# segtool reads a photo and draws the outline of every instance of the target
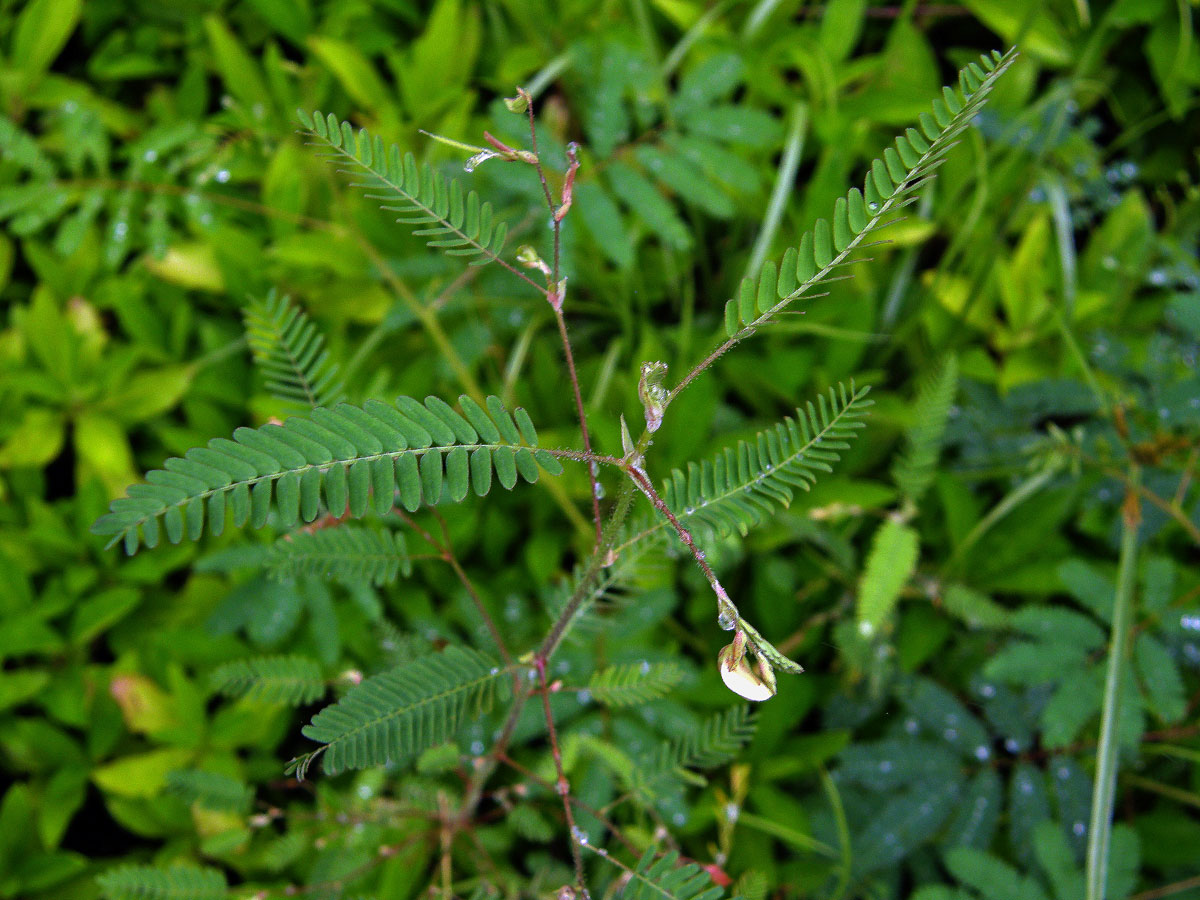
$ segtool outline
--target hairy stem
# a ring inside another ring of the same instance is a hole
[[[580,849],[579,829],[576,825],[570,801],[570,787],[563,767],[562,758],[549,699],[549,690],[546,677],[546,659],[538,657],[535,661],[539,682],[544,716],[548,731],[548,736],[557,778],[554,791],[561,797],[566,822],[569,834],[569,839],[575,870],[576,882],[580,896],[586,899],[590,896],[586,886]]]
[[[551,218],[553,234],[553,250],[551,282],[549,288],[552,296],[559,292],[562,277],[560,265],[561,255],[561,220],[548,183],[538,147],[532,97],[525,95],[531,139],[531,149],[536,160],[535,166]],[[585,452],[591,453],[590,433],[571,346],[562,309],[563,297],[558,295],[558,302],[552,304],[567,366],[580,425],[581,437]],[[601,544],[601,516],[595,466],[588,464],[588,475],[592,506],[596,548]]]

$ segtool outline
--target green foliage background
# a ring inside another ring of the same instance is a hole
[[[1081,898],[1124,513],[1140,512],[1121,703],[1109,707],[1119,767],[1107,895],[1199,896],[1200,497],[1196,475],[1200,413],[1199,54],[1188,3],[972,0],[958,6],[704,2],[254,0],[169,3],[39,0],[0,6],[0,898],[344,896],[549,895],[571,880],[570,854],[539,709],[522,719],[512,766],[497,771],[471,828],[450,829],[469,772],[489,745],[496,715],[467,723],[452,744],[384,769],[295,781],[285,761],[313,749],[299,727],[357,680],[452,642],[492,650],[488,633],[440,552],[412,529],[383,532],[378,518],[336,530],[365,555],[357,570],[325,564],[270,532],[234,533],[125,556],[88,530],[113,498],[168,456],[289,412],[268,357],[279,292],[310,314],[328,342],[319,384],[289,387],[302,409],[313,390],[354,399],[494,394],[530,412],[545,447],[578,446],[553,316],[534,292],[499,268],[477,269],[428,250],[302,143],[293,109],[329,109],[468,181],[514,226],[508,244],[547,242],[540,188],[528,169],[492,160],[464,177],[461,156],[421,130],[479,143],[483,129],[525,147],[524,124],[500,103],[522,84],[536,95],[544,153],[560,172],[568,139],[582,143],[582,166],[564,236],[567,308],[598,452],[621,455],[618,413],[637,423],[639,364],[663,359],[679,377],[724,335],[724,303],[766,258],[779,259],[968,60],[1014,44],[1022,54],[930,188],[847,279],[724,359],[671,406],[651,463],[654,480],[772,426],[809,399],[852,377],[876,399],[866,431],[814,488],[749,530],[701,528],[705,549],[745,614],[806,667],[749,719],[718,680],[712,593],[667,540],[615,567],[613,592],[552,661],[553,704],[573,793],[620,828],[620,839],[593,814],[579,816],[594,893],[620,889],[623,865],[687,898],[708,882],[644,851],[680,852],[744,897]],[[455,550],[510,645],[523,653],[542,637],[589,537],[587,476],[578,465],[560,477],[439,509],[415,520]]]

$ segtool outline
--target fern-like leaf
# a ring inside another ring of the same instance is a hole
[[[332,406],[342,399],[343,387],[337,377],[338,367],[330,361],[323,336],[308,316],[285,296],[279,296],[273,288],[263,299],[252,298],[244,313],[247,339],[256,364],[264,376],[267,390],[279,400],[306,408]]]
[[[865,424],[861,420],[873,401],[866,399],[869,387],[857,389],[851,381],[849,388],[840,384],[827,395],[818,395],[817,402],[796,410],[796,416],[758,434],[753,442],[740,441],[735,448],[727,448],[711,460],[689,464],[686,477],[679,469],[673,470],[664,488],[663,499],[681,521],[696,520],[723,534],[736,530],[743,533],[772,514],[774,504],[790,505],[794,486],[808,490],[819,472],[831,472],[831,463],[839,461],[839,453]]]
[[[297,656],[267,656],[233,661],[220,665],[210,676],[210,683],[214,689],[227,696],[274,704],[297,706],[312,703],[325,694],[326,684],[319,665],[313,660]]]
[[[913,406],[913,423],[906,432],[906,449],[893,468],[893,478],[905,496],[914,503],[919,500],[933,480],[946,426],[958,385],[958,371],[956,358],[948,355],[922,382]]]
[[[678,664],[673,662],[657,663],[641,662],[608,667],[592,675],[587,688],[596,700],[607,707],[622,707],[647,702],[665,695],[682,680],[684,672]]]
[[[756,726],[750,709],[745,706],[737,706],[709,717],[698,729],[663,743],[649,764],[638,767],[634,774],[634,786],[641,791],[650,792],[656,784],[675,775],[680,769],[711,768],[723,764],[734,758],[740,750],[753,736]]]
[[[694,861],[679,866],[679,854],[674,850],[655,860],[655,848],[649,848],[640,860],[622,894],[625,900],[716,900],[724,894],[723,888],[714,884],[708,872]]]
[[[428,163],[419,164],[411,153],[402,154],[396,145],[386,146],[382,140],[363,129],[356,133],[349,123],[317,111],[310,114],[298,109],[300,121],[315,144],[326,149],[330,158],[350,165],[366,179],[354,185],[369,190],[368,198],[389,201],[381,208],[401,214],[397,222],[419,226],[413,233],[428,238],[427,245],[457,256],[475,256],[472,265],[499,260],[508,230],[505,222],[494,220],[491,203],[481,202],[475,191],[465,192],[459,183],[436,172]]]
[[[369,583],[379,586],[392,582],[401,574],[407,577],[413,571],[403,532],[379,531],[351,525],[341,525],[309,532],[301,531],[282,538],[273,545],[266,559],[266,568],[276,578],[289,578],[306,575],[330,578],[350,583]]]
[[[277,425],[238,429],[231,440],[217,438],[147,474],[146,483],[132,486],[92,528],[94,533],[111,536],[109,547],[121,540],[131,555],[140,545],[157,546],[161,526],[170,542],[198,538],[207,530],[219,536],[229,518],[237,526],[263,527],[273,510],[284,527],[315,520],[324,506],[330,512],[361,517],[371,504],[380,515],[390,511],[398,499],[410,512],[423,505],[462,500],[471,489],[480,497],[491,489],[494,472],[503,487],[511,490],[519,476],[532,483],[539,477],[538,463],[554,475],[563,470],[555,456],[537,447],[537,434],[527,414],[519,407],[511,415],[497,397],[487,398],[487,410],[463,395],[460,414],[435,396],[422,403],[402,396],[393,404],[369,400],[364,406],[341,404],[331,409],[318,408]]]
[[[217,869],[181,864],[166,869],[137,865],[125,865],[108,871],[98,876],[97,881],[106,900],[225,900],[227,883],[223,874]]]
[[[742,338],[769,322],[789,304],[831,278],[855,248],[892,219],[893,213],[915,200],[915,192],[926,183],[982,107],[998,78],[1017,57],[1014,49],[1003,55],[994,52],[960,70],[957,88],[945,87],[941,98],[934,100],[932,114],[921,114],[920,129],[910,128],[870,166],[862,191],[856,188],[837,200],[831,220],[820,219],[795,247],[789,248],[778,265],[767,262],[757,276],[743,279],[737,299],[728,301],[725,311],[726,331],[731,338]]]
[[[166,792],[179,797],[189,804],[195,804],[206,809],[244,814],[251,804],[252,792],[246,784],[234,778],[220,773],[201,770],[175,770],[166,775]]]
[[[301,778],[317,755],[324,754],[323,767],[328,774],[392,762],[416,754],[449,739],[466,720],[485,714],[493,705],[498,688],[508,684],[508,679],[492,660],[474,650],[451,646],[442,651],[366,680],[349,691],[341,700],[318,713],[303,731],[304,735],[324,746],[297,761],[296,770]]]

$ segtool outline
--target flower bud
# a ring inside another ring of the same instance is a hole
[[[662,425],[666,392],[661,383],[667,370],[667,364],[660,361],[643,363],[641,370],[641,377],[639,383],[639,396],[644,408],[647,430],[653,434]]]

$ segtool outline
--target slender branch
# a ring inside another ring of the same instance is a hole
[[[562,280],[560,264],[561,258],[561,215],[551,193],[539,152],[532,98],[520,90],[525,99],[531,138],[531,149],[535,158],[535,166],[551,218],[553,237],[553,255],[548,298],[554,311],[575,401],[583,445],[586,452],[591,453],[590,435],[576,367],[564,317],[562,311],[563,297],[560,292]],[[589,463],[588,471],[595,535],[595,545],[599,547],[602,536],[600,506],[596,467]]]
[[[443,560],[450,566],[469,595],[477,611],[484,622],[502,656],[506,667],[513,667],[514,661],[493,618],[490,614],[471,580],[462,567],[453,550],[446,521],[439,511],[435,509],[432,511],[439,524],[443,539],[440,544],[435,544],[441,551]],[[514,671],[514,679],[518,677],[518,673]]]
[[[592,452],[586,415],[564,317],[560,307],[554,311],[567,365],[570,380],[572,386],[584,449],[588,454]],[[587,465],[597,548],[601,541],[601,516],[597,475],[597,468],[593,460]]]
[[[640,852],[637,847],[603,811],[575,796],[569,794],[565,797],[571,804],[600,821],[631,853],[636,855]],[[550,791],[554,791],[554,786],[527,767],[517,762],[506,754],[501,754],[498,758],[501,763],[512,768],[524,777]]]
[[[683,544],[689,549],[702,573],[720,599],[728,603],[728,597],[712,569],[707,562],[705,553],[697,545],[692,534],[677,518],[657,492],[649,478],[643,470],[637,467],[631,467],[626,470],[637,486],[647,497],[658,511],[665,516]]]
[[[535,665],[538,675],[544,716],[547,727],[552,756],[557,776],[555,791],[561,798],[569,834],[569,839],[575,870],[576,882],[580,896],[586,899],[590,897],[584,876],[579,834],[581,833],[576,824],[570,801],[570,788],[562,763],[562,758],[549,699],[549,692],[546,676],[546,659],[535,657]]]

